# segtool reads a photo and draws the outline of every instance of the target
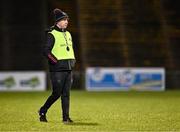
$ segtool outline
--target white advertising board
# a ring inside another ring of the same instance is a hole
[[[95,67],[91,67],[86,69],[86,89],[89,91],[99,91],[118,90],[123,90],[127,91],[129,90],[154,91],[164,91],[165,89],[165,69],[163,68],[111,68]]]
[[[22,72],[0,72],[0,91],[44,91],[46,88],[46,73],[43,71],[24,71]]]

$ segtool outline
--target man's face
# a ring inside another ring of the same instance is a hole
[[[64,29],[66,29],[68,25],[68,18],[63,18],[63,19],[57,22],[58,27]]]

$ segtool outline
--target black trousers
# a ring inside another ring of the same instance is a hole
[[[50,72],[50,76],[52,85],[52,93],[48,98],[44,105],[41,107],[40,111],[44,113],[46,113],[51,106],[55,101],[61,97],[61,103],[63,119],[65,119],[69,118],[69,113],[70,97],[70,90],[72,82],[72,72],[70,71],[63,71],[59,72]]]

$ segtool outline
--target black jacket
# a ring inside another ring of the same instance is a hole
[[[52,29],[54,29],[60,32],[65,32],[65,30],[60,29],[56,26],[52,27],[50,29],[46,30],[46,36],[47,34],[46,39],[47,37],[46,43],[44,47],[43,52],[44,56],[48,59],[49,66],[49,70],[50,72],[63,71],[67,71],[72,70],[75,64],[75,59],[58,60],[56,58],[51,52],[52,49],[54,45],[55,39],[53,35],[47,32],[54,30]]]

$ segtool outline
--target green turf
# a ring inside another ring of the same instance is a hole
[[[49,123],[39,123],[37,111],[44,102],[50,93],[50,91],[46,92],[0,92],[0,131],[83,131],[87,132],[100,131],[128,131],[180,131],[180,91],[152,92],[95,92],[75,91],[71,91],[71,117],[76,122],[71,125],[64,125],[61,121],[61,110],[60,99],[55,103],[47,113]]]

